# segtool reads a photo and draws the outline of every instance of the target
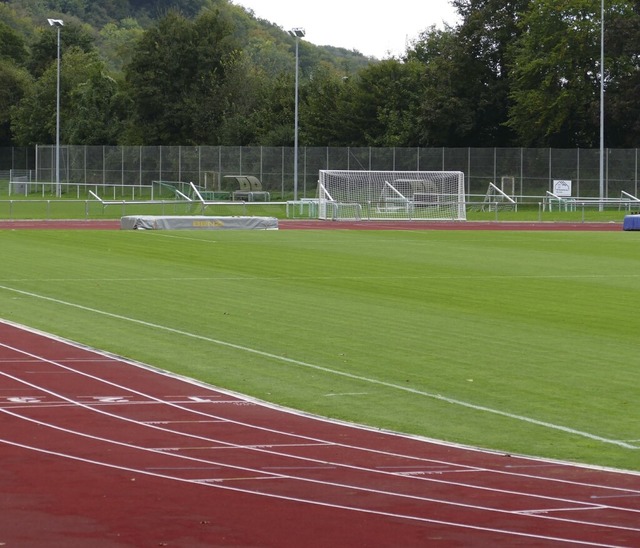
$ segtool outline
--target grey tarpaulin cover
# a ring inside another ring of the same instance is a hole
[[[121,218],[121,229],[164,230],[210,230],[243,229],[278,230],[278,218],[266,217],[236,216],[163,216],[139,215],[137,216],[125,216]]]

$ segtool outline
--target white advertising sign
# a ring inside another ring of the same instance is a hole
[[[553,194],[560,197],[572,196],[572,180],[553,180]]]

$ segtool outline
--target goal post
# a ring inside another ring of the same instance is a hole
[[[367,219],[399,219],[466,220],[464,173],[457,171],[356,171],[320,170],[318,189],[318,214],[320,219],[350,219],[354,220]]]

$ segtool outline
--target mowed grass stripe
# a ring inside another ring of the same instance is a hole
[[[638,469],[637,451],[618,447],[440,401],[419,396],[424,393],[564,427],[609,440],[637,440],[639,417],[633,403],[639,378],[634,362],[639,350],[635,335],[639,323],[630,312],[638,294],[638,239],[627,233],[552,233],[315,231],[166,233],[8,231],[0,233],[3,254],[9,258],[0,265],[0,280],[6,286],[124,317],[142,320],[151,325],[136,325],[84,311],[0,291],[0,305],[7,318],[255,396],[339,418],[486,447]],[[180,331],[239,346],[227,347],[179,336]],[[294,365],[298,361],[346,374],[342,377]],[[172,336],[150,326],[154,324],[176,330]],[[337,393],[358,393],[353,397],[328,398]],[[265,355],[244,353],[241,348],[257,349]],[[402,394],[391,386],[408,387]]]

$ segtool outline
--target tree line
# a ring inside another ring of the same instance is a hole
[[[428,27],[407,47],[404,55],[377,61],[339,48],[321,48],[300,40],[300,88],[299,141],[302,146],[444,147],[597,147],[599,142],[601,77],[605,88],[605,139],[608,147],[639,147],[640,137],[640,0],[606,0],[604,26],[600,17],[601,0],[452,0],[460,22],[444,29]],[[197,0],[154,2],[72,0],[52,2],[27,0],[0,3],[0,146],[46,144],[54,142],[56,119],[57,37],[53,29],[43,24],[45,12],[56,7],[65,24],[61,31],[61,142],[67,144],[288,146],[293,145],[295,40],[277,25],[259,19],[227,0]],[[600,64],[600,29],[604,28],[605,65]]]

